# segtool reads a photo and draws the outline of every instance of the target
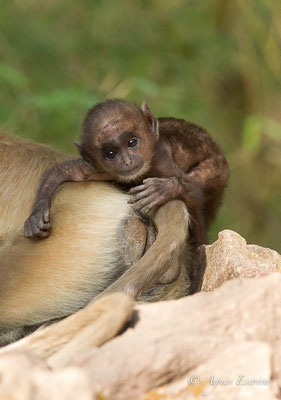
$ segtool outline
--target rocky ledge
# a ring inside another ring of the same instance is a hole
[[[0,349],[0,399],[19,400],[37,400],[41,399],[64,400],[157,400],[206,398],[211,399],[281,399],[281,257],[276,251],[249,244],[237,233],[227,230],[220,233],[217,242],[201,249],[198,268],[206,268],[203,278],[198,272],[196,284],[202,287],[201,292],[178,300],[147,304],[134,303],[129,296],[119,293],[102,298],[72,316],[37,331],[18,342]]]

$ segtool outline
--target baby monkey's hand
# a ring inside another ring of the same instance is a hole
[[[47,238],[49,235],[49,231],[51,227],[50,221],[49,208],[48,204],[44,202],[38,207],[34,210],[26,221],[24,225],[24,233],[25,237],[30,238]]]
[[[169,178],[151,178],[145,179],[141,185],[133,187],[129,192],[130,195],[132,195],[128,203],[133,205],[134,210],[138,211],[144,214],[148,214],[154,207],[159,206],[171,200],[179,197],[181,190],[179,182],[176,177],[171,177]]]

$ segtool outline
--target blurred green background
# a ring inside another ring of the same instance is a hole
[[[231,179],[219,215],[210,232],[210,241],[216,240],[218,231],[226,228],[233,229],[245,237],[248,242],[281,250],[281,36],[281,2],[277,0],[137,0],[133,1],[91,0],[2,0],[0,16],[0,123],[3,130],[52,145],[62,150],[76,153],[71,141],[79,136],[81,123],[88,108],[106,98],[124,98],[140,104],[144,97],[156,115],[181,117],[205,127],[225,151],[231,167]]]

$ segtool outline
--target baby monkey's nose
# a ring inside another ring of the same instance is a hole
[[[132,162],[131,157],[129,155],[125,154],[123,156],[123,161],[126,166],[130,166]]]

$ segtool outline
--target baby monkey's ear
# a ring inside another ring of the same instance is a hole
[[[73,141],[74,145],[78,148],[80,154],[82,155],[82,143],[78,141]]]
[[[144,99],[141,106],[141,110],[146,118],[150,124],[152,128],[152,130],[157,140],[159,139],[158,120],[157,120],[148,106],[145,100]]]

